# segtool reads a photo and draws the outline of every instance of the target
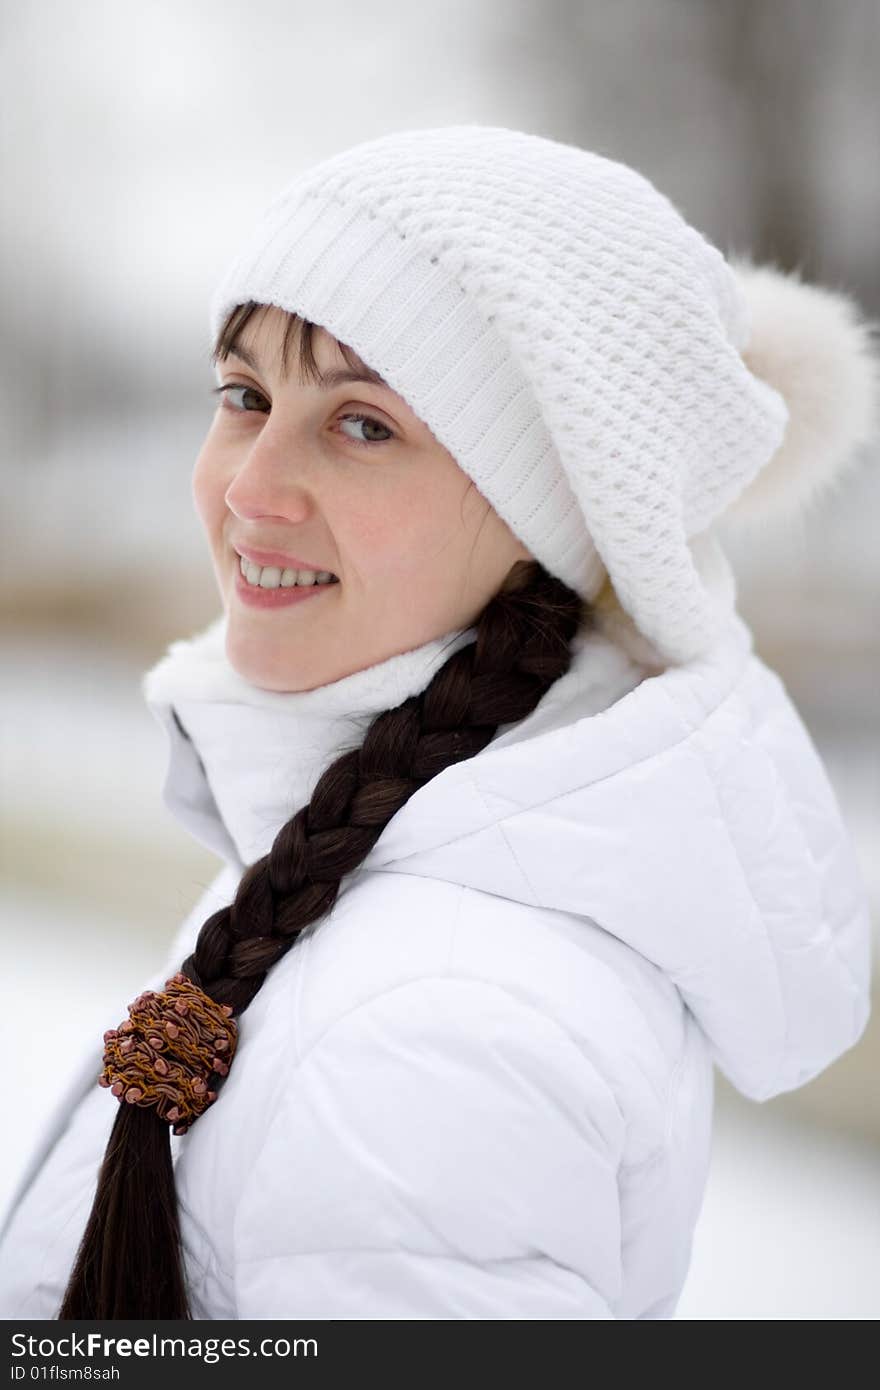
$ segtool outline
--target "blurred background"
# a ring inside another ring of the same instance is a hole
[[[398,1],[253,0],[245,7],[222,0],[84,0],[12,5],[0,9],[0,78],[3,87],[0,402],[2,413],[2,807],[3,1105],[9,1124],[0,1159],[0,1207],[65,1076],[163,960],[173,932],[220,866],[173,822],[162,804],[166,742],[142,702],[139,679],[173,640],[201,629],[220,612],[208,554],[190,497],[190,470],[214,410],[207,324],[208,295],[256,213],[299,169],[352,143],[397,128],[472,121],[523,128],[625,161],[647,175],[722,251],[750,253],[854,294],[871,317],[880,315],[879,7],[875,0],[733,0],[455,0],[425,8]],[[875,1017],[859,1045],[808,1087],[760,1106],[742,1100],[720,1078],[713,1167],[680,1318],[876,1318],[880,1313],[880,1017]],[[878,727],[879,460],[865,457],[830,502],[792,533],[728,545],[759,654],[781,674],[828,767],[880,922]],[[44,1020],[63,1008],[63,1040]],[[28,1071],[13,1065],[26,1038]]]

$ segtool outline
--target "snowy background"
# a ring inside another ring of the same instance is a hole
[[[207,297],[253,215],[296,170],[353,142],[393,129],[468,120],[526,128],[625,160],[647,174],[723,251],[744,251],[851,290],[874,319],[880,317],[880,178],[876,156],[880,11],[874,0],[741,0],[725,7],[706,0],[456,0],[425,10],[391,0],[371,4],[254,0],[244,9],[225,0],[80,0],[76,3],[4,7],[0,49],[3,88],[0,391],[4,541],[0,562],[4,678],[0,701],[0,902],[4,991],[0,1207],[66,1074],[161,962],[173,931],[218,868],[169,818],[161,802],[165,743],[140,699],[140,677],[172,640],[206,625],[219,611],[206,547],[191,504],[190,470],[213,411]],[[880,1020],[873,1019],[861,1043],[807,1088],[759,1107],[741,1100],[720,1082],[713,1166],[680,1317],[699,1319],[877,1318],[880,1303]],[[880,924],[880,761],[877,717],[880,469],[865,457],[835,498],[797,530],[757,543],[728,538],[744,612],[760,654],[781,673],[823,756],[852,834]],[[43,1025],[56,1004],[63,1011],[60,1035]]]

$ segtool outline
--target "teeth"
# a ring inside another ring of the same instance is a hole
[[[318,572],[307,570],[282,569],[276,566],[261,567],[249,561],[244,557],[240,557],[240,568],[242,574],[250,585],[267,589],[298,586],[305,587],[315,584],[322,585],[337,581],[331,572],[324,571]]]

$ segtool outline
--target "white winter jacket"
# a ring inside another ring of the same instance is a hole
[[[189,1293],[196,1318],[539,1319],[670,1318],[684,1282],[709,1162],[714,1062],[745,1095],[759,1101],[809,1081],[857,1041],[869,1014],[869,926],[865,888],[827,775],[781,681],[756,655],[748,628],[737,616],[708,656],[650,676],[628,673],[597,637],[525,722],[502,733],[480,755],[441,772],[398,812],[328,914],[275,966],[241,1022],[240,1051],[216,1103],[174,1147]],[[4,1317],[53,1317],[60,1302],[115,1112],[114,1100],[96,1085],[102,1045],[99,1038],[23,1173],[0,1253],[0,1311]],[[233,896],[243,862],[218,804],[248,808],[258,794],[234,759],[212,786],[169,709],[170,765],[165,797],[184,823],[228,860],[182,927],[168,959],[148,983],[155,988],[184,960],[205,917]],[[582,702],[585,674],[603,663],[620,689],[606,708]],[[267,848],[279,826],[257,806]]]

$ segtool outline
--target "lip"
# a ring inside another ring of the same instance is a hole
[[[284,608],[300,602],[306,602],[320,594],[339,587],[338,583],[313,584],[309,586],[292,586],[288,588],[263,589],[258,586],[248,584],[238,569],[235,575],[235,590],[238,597],[245,605],[259,609],[267,609]]]
[[[324,566],[302,560],[280,552],[259,549],[242,545],[237,543],[232,546],[238,555],[262,567],[271,566],[301,570],[311,570],[317,573],[326,572],[335,574]]]

